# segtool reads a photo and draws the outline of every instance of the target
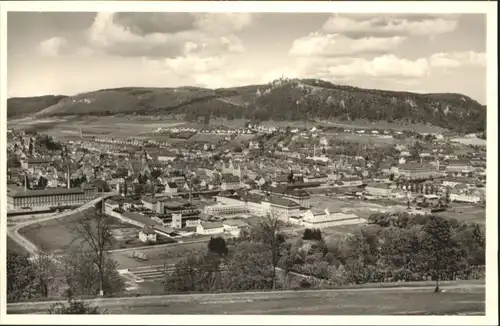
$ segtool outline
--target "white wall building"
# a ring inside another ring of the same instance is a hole
[[[213,235],[220,234],[224,232],[224,227],[222,223],[216,222],[202,222],[197,227],[196,233],[203,235]]]

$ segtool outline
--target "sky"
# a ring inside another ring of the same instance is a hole
[[[287,13],[170,13],[120,12],[116,13],[60,12],[9,12],[7,18],[7,76],[9,97],[35,96],[52,94],[71,95],[99,89],[130,86],[155,87],[199,86],[213,88],[266,83],[282,76],[290,78],[317,78],[335,83],[370,88],[429,93],[462,93],[482,103],[486,104],[486,14],[373,14]]]

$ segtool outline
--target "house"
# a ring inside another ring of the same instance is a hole
[[[455,189],[452,189],[449,196],[451,202],[458,202],[473,203],[477,203],[481,202],[481,197],[477,195],[465,193],[466,192],[461,192]]]
[[[331,214],[327,208],[323,210],[309,210],[302,215],[301,223],[304,227],[309,228],[322,228],[340,225],[349,224],[359,224],[367,222],[354,214],[348,214],[340,212],[335,213]]]
[[[451,161],[450,161],[446,167],[446,172],[448,175],[459,176],[464,176],[474,172],[474,167],[471,166],[468,161],[453,160]]]
[[[211,235],[220,234],[224,232],[224,227],[222,223],[218,222],[202,222],[197,226],[196,231],[197,233],[203,235]]]
[[[438,167],[433,166],[428,164],[416,163],[409,163],[405,164],[402,164],[397,167],[393,168],[394,175],[397,177],[403,177],[410,180],[418,180],[429,179],[441,176],[441,173]]]
[[[259,149],[260,147],[259,142],[257,141],[253,141],[253,140],[249,142],[249,149]]]
[[[325,137],[321,137],[319,141],[320,146],[327,147],[328,145],[328,139]]]
[[[240,178],[231,174],[223,174],[222,176],[221,189],[224,190],[232,190],[241,188],[241,185]]]
[[[232,236],[236,238],[240,237],[241,231],[241,230],[250,227],[247,223],[242,220],[236,219],[231,219],[223,222],[223,224],[224,232],[228,233]]]
[[[269,203],[269,211],[271,215],[276,217],[285,222],[287,222],[291,216],[300,216],[300,205],[295,202],[291,200],[278,197],[272,197],[268,199],[262,201],[268,203]]]
[[[178,187],[176,183],[172,182],[165,182],[164,186],[165,188],[164,192],[167,193],[177,193],[178,191]]]
[[[157,235],[153,228],[149,226],[144,226],[139,233],[139,239],[143,242],[156,242],[157,240]]]
[[[304,176],[303,179],[305,183],[324,183],[328,182],[328,175],[324,174],[318,174],[316,175]]]
[[[361,178],[357,177],[352,177],[354,178],[346,178],[336,182],[337,185],[344,187],[355,187],[363,185],[363,181]]]
[[[46,159],[34,158],[27,158],[29,159],[25,159],[21,160],[21,166],[23,169],[31,171],[31,172],[49,167],[51,163],[50,160]]]
[[[431,153],[426,151],[422,152],[418,155],[422,158],[427,158],[431,157]]]

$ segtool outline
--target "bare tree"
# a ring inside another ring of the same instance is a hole
[[[276,288],[276,268],[278,264],[279,260],[280,247],[283,242],[283,237],[279,232],[282,226],[282,222],[279,217],[275,212],[269,212],[260,222],[255,230],[254,235],[254,239],[261,242],[267,246],[271,252],[272,258],[272,265],[273,271],[272,275],[273,281],[273,290],[277,289]]]
[[[75,230],[79,235],[89,246],[89,252],[92,256],[92,261],[98,270],[99,280],[99,295],[103,297],[104,293],[103,286],[106,266],[105,265],[105,254],[111,244],[112,236],[110,225],[106,216],[103,210],[105,204],[101,201],[95,205],[95,208],[92,214],[86,212],[82,212],[83,218],[78,220],[75,226]]]
[[[39,288],[40,295],[44,298],[48,297],[54,285],[57,265],[55,263],[48,254],[41,251],[37,251],[32,261],[35,267],[38,280],[37,284]]]

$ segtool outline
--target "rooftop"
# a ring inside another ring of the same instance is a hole
[[[209,229],[222,228],[223,226],[223,224],[219,222],[202,222],[201,225],[204,229]]]
[[[85,192],[80,188],[70,188],[72,189],[64,188],[51,188],[43,190],[25,190],[21,187],[8,187],[7,191],[7,195],[11,197],[33,197],[42,196],[59,195],[78,194],[82,194]]]
[[[249,225],[245,222],[245,221],[237,219],[231,219],[223,222],[224,225],[234,226],[241,227],[245,227]]]

